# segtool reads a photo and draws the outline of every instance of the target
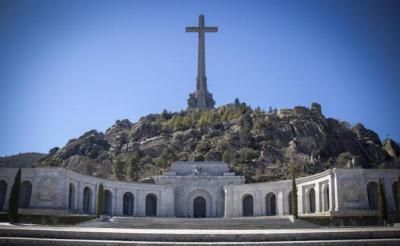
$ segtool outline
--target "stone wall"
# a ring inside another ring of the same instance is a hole
[[[157,199],[157,216],[165,217],[174,216],[174,187],[169,185],[164,185],[148,184],[107,180],[79,174],[72,171],[60,168],[23,168],[21,182],[28,181],[32,184],[32,191],[29,204],[29,208],[43,208],[66,209],[79,213],[85,213],[83,208],[84,190],[85,188],[89,190],[91,194],[89,214],[95,213],[98,187],[102,182],[105,190],[111,191],[111,204],[112,214],[117,215],[123,215],[123,197],[126,192],[130,192],[133,196],[133,216],[145,216],[145,199],[148,194],[153,194]],[[17,169],[9,168],[1,168],[0,180],[4,180],[8,183],[5,206],[2,209],[7,210],[7,206],[12,185]],[[74,195],[70,196],[71,185],[75,191]],[[70,205],[71,200],[73,201]]]
[[[336,215],[340,216],[353,215],[377,215],[378,209],[370,205],[372,200],[378,201],[377,192],[373,192],[368,195],[368,184],[372,182],[378,183],[381,178],[384,183],[385,195],[387,207],[389,212],[394,212],[398,211],[395,201],[395,193],[393,189],[396,186],[397,176],[400,170],[394,169],[331,169],[318,174],[296,179],[298,194],[298,208],[299,214],[310,216],[319,215]],[[253,201],[253,216],[260,216],[271,215],[268,206],[271,207],[270,199],[272,193],[275,197],[275,215],[289,215],[291,184],[291,180],[284,181],[236,185],[229,185],[225,186],[225,217],[238,217],[243,216],[244,202],[245,197],[251,196]]]
[[[156,216],[163,217],[193,217],[194,209],[194,199],[201,196],[206,202],[206,217],[239,217],[244,215],[244,207],[247,214],[253,216],[278,215],[289,215],[291,208],[290,202],[291,180],[250,184],[244,184],[244,177],[225,172],[220,164],[221,169],[213,175],[177,175],[178,169],[165,175],[154,177],[156,184],[149,184],[108,180],[83,175],[61,168],[23,168],[21,178],[23,189],[21,207],[25,204],[27,209],[48,211],[52,209],[61,210],[73,213],[86,213],[91,214],[95,212],[98,188],[101,182],[109,195],[108,206],[111,215],[124,215],[124,197],[130,197],[132,211],[128,216],[146,216],[146,196],[155,196]],[[304,216],[325,215],[335,215],[340,216],[353,215],[374,215],[378,214],[377,201],[377,186],[379,179],[383,180],[388,211],[393,212],[398,211],[393,188],[397,187],[397,176],[400,170],[394,169],[332,169],[310,176],[296,179],[298,194],[298,212]],[[18,169],[14,168],[0,168],[0,192],[1,210],[7,210],[13,181]]]

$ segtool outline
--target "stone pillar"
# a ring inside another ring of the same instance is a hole
[[[256,191],[254,194],[253,206],[254,208],[253,212],[254,216],[262,216],[263,214],[263,204],[265,204],[264,197],[262,197],[261,191]]]
[[[138,201],[140,201],[140,195],[138,190],[136,190],[133,192],[134,198],[134,207],[133,216],[140,216],[140,210],[141,212],[140,208],[144,205],[141,204],[143,203]]]
[[[336,199],[335,182],[335,178],[334,174],[331,173],[330,177],[329,175],[329,201],[330,205],[329,207],[329,211],[335,211],[336,209]]]
[[[335,209],[333,210],[338,211],[340,210],[340,198],[338,194],[339,190],[338,183],[338,176],[336,172],[335,172],[333,180],[334,185],[334,189],[333,189],[335,196],[334,202],[335,206],[334,205]]]
[[[77,207],[76,207],[79,212],[82,213],[83,213],[83,190],[84,188],[81,182],[78,182],[77,189],[77,203],[78,201]]]
[[[145,195],[143,191],[142,190],[138,190],[138,195],[137,199],[139,204],[138,205],[137,215],[140,216],[145,216]]]
[[[388,212],[396,212],[396,207],[394,199],[395,199],[393,194],[392,185],[393,184],[389,178],[385,178],[388,176],[386,174],[384,179],[383,177],[383,182],[385,195]]]
[[[112,215],[116,215],[117,213],[117,202],[119,199],[118,189],[116,188],[114,188],[113,193],[114,194],[112,198],[113,198],[112,205]]]
[[[321,196],[322,198],[321,193],[320,184],[318,183],[316,183],[314,187],[315,191],[315,211],[316,213],[321,212],[321,208],[320,204]]]
[[[277,196],[276,197],[276,206],[277,212],[276,210],[276,215],[283,215],[284,213],[284,199],[285,201],[284,197],[283,192],[278,192]]]
[[[297,196],[298,212],[299,214],[304,213],[305,213],[305,207],[303,195],[304,195],[303,187],[298,185],[297,187],[298,197]]]
[[[94,185],[93,186],[93,196],[92,205],[91,214],[96,214],[97,200],[98,190],[98,186],[100,185],[96,184]]]
[[[120,189],[116,188],[115,195],[116,193],[116,200],[115,205],[114,214],[118,216],[122,216],[123,214],[122,209],[123,211],[123,196],[125,192],[126,191],[124,191]]]

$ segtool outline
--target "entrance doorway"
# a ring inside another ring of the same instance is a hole
[[[245,216],[253,216],[254,211],[253,210],[253,197],[251,195],[247,195],[243,198],[242,203],[242,215]]]
[[[193,209],[195,210],[193,212],[194,218],[205,218],[206,216],[206,202],[204,198],[202,197],[198,197],[194,199]]]
[[[153,194],[148,194],[146,197],[146,205],[145,212],[146,216],[157,216],[157,197]]]

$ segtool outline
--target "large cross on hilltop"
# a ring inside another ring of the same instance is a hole
[[[207,109],[211,109],[215,106],[215,102],[212,97],[212,94],[208,92],[207,87],[207,81],[205,69],[205,32],[217,32],[219,28],[215,27],[205,27],[204,15],[199,15],[199,27],[186,27],[186,32],[198,32],[198,68],[196,81],[197,81],[196,87],[196,91],[189,96],[188,103],[188,108]]]

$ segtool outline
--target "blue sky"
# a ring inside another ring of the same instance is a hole
[[[310,106],[312,102],[320,102],[325,116],[345,120],[353,124],[360,122],[377,132],[382,139],[388,136],[400,141],[400,14],[400,1],[379,0],[375,1],[311,1],[72,1],[1,0],[0,8],[0,156],[30,151],[47,152],[51,147],[62,146],[70,139],[92,129],[104,131],[118,119],[127,118],[134,121],[147,114],[161,112],[164,108],[173,111],[185,109],[187,96],[195,87],[197,52],[197,34],[184,32],[184,27],[197,25],[199,14],[205,14],[206,25],[219,26],[219,33],[206,34],[206,66],[209,88],[219,106],[231,102],[237,97],[251,106],[289,108],[299,105]]]

